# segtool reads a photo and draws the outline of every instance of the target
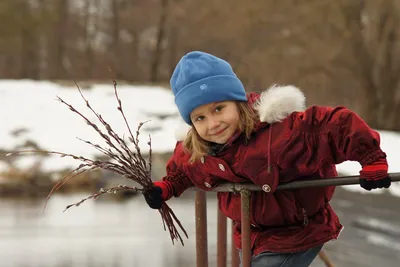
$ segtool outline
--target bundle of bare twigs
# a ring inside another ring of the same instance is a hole
[[[126,141],[112,129],[111,125],[104,120],[101,114],[97,113],[91,106],[89,102],[84,96],[78,84],[76,84],[79,92],[87,107],[104,127],[106,131],[102,130],[79,111],[59,97],[58,100],[72,111],[78,115],[104,139],[108,147],[104,147],[98,144],[95,144],[90,141],[79,139],[83,142],[92,146],[103,154],[107,156],[108,160],[94,160],[79,156],[53,151],[36,151],[32,150],[7,153],[11,155],[27,152],[35,152],[60,155],[62,157],[70,157],[83,162],[76,168],[59,181],[51,190],[46,200],[45,205],[53,193],[64,185],[69,180],[81,174],[98,169],[107,170],[116,173],[141,185],[143,188],[122,185],[115,187],[103,189],[87,197],[76,203],[67,206],[65,210],[71,207],[78,206],[85,201],[91,199],[96,199],[100,196],[107,193],[115,193],[122,190],[130,190],[144,192],[154,186],[151,179],[152,161],[152,154],[151,139],[150,134],[148,143],[149,147],[149,157],[147,163],[143,156],[139,147],[139,132],[144,123],[140,123],[136,131],[135,137],[132,132],[122,107],[122,102],[118,96],[117,87],[117,82],[113,80],[114,91],[118,106],[117,108],[124,120],[126,126],[129,132],[129,143]],[[162,218],[164,229],[168,228],[173,245],[175,240],[179,240],[183,246],[184,244],[182,238],[174,223],[175,221],[187,237],[188,236],[185,230],[169,206],[164,202],[159,211]],[[131,142],[134,146],[136,151],[132,151],[128,146]]]

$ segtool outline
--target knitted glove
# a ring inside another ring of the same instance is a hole
[[[369,191],[372,189],[381,188],[389,188],[391,184],[391,180],[388,174],[388,166],[386,158],[382,158],[372,163],[364,166],[360,172],[360,186]]]
[[[157,181],[152,183],[155,185],[149,189],[145,190],[143,193],[145,199],[150,208],[155,209],[160,209],[164,201],[168,200],[171,197],[169,192],[171,187],[170,183],[166,181]]]

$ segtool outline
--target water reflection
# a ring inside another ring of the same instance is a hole
[[[54,195],[48,203],[46,210],[42,213],[44,199],[16,199],[0,198],[0,267],[7,267],[132,267],[143,266],[172,267],[195,266],[195,225],[193,192],[187,192],[178,199],[169,200],[169,204],[188,232],[189,237],[183,248],[180,244],[172,245],[168,232],[164,231],[159,213],[149,208],[140,195],[124,201],[113,201],[102,198],[87,201],[78,207],[74,207],[63,213],[65,207],[82,199],[86,195]],[[400,261],[398,236],[392,234],[399,232],[400,213],[398,213],[398,198],[383,195],[377,196],[355,194],[338,189],[333,203],[345,227],[339,239],[325,244],[325,250],[336,266],[349,267],[370,267],[374,266],[397,267]],[[216,231],[217,211],[215,194],[209,193],[207,206],[209,267],[216,266]],[[322,261],[318,259],[310,266],[315,267],[324,267]],[[389,224],[398,227],[393,229],[384,226]]]
[[[0,220],[0,251],[2,267],[66,267],[75,266],[86,267],[161,266],[194,266],[195,260],[195,245],[194,208],[192,199],[170,200],[170,205],[187,230],[190,239],[185,241],[184,248],[180,244],[172,245],[168,232],[164,231],[159,213],[154,210],[149,209],[140,196],[121,202],[99,200],[93,201],[88,201],[78,207],[74,207],[63,213],[65,206],[81,199],[85,195],[54,195],[48,203],[46,210],[42,214],[43,200],[13,199],[1,199],[0,204],[1,215]],[[216,204],[213,198],[208,203],[209,241],[210,257],[215,257],[216,215]]]

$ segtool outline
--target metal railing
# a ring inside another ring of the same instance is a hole
[[[250,264],[252,256],[250,235],[251,231],[250,216],[250,199],[251,191],[262,191],[261,187],[254,184],[244,184],[226,183],[214,188],[211,191],[222,192],[236,192],[241,194],[241,222],[242,244],[242,267],[250,267]],[[196,267],[208,267],[207,221],[207,213],[206,192],[193,188],[195,191],[196,240]],[[279,185],[276,190],[288,190],[304,188],[331,186],[337,186],[359,184],[359,176],[344,176],[340,177],[330,178],[325,179],[296,181]],[[218,209],[217,234],[217,267],[227,267],[227,219]],[[239,255],[232,238],[231,259],[231,267],[239,267]],[[327,267],[334,267],[323,250],[319,254],[320,259],[323,260]],[[400,173],[391,173],[390,175],[392,182],[396,182],[400,181]]]

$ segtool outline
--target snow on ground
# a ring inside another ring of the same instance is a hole
[[[383,151],[387,154],[387,158],[389,165],[389,172],[400,172],[400,160],[399,162],[400,154],[400,133],[396,132],[384,131],[379,131],[381,138],[381,147]],[[348,161],[337,165],[337,169],[340,175],[357,175],[361,167],[359,163],[355,162]],[[357,191],[363,193],[372,193],[377,194],[384,193],[386,190],[373,190],[369,192],[363,189],[358,185],[343,186],[345,188],[352,191]],[[396,183],[393,183],[389,189],[390,193],[400,197],[400,182]]]
[[[73,106],[90,120],[97,123],[96,117],[86,107],[84,102],[75,86],[63,86],[47,81],[15,80],[0,80],[0,123],[1,127],[0,136],[0,149],[8,151],[18,150],[18,147],[28,142],[33,142],[42,149],[74,154],[91,158],[99,154],[95,149],[74,137],[78,137],[104,146],[104,140],[76,114],[71,111],[64,105],[56,100],[57,95]],[[140,146],[143,152],[149,151],[147,143],[149,134],[151,134],[153,152],[171,152],[176,144],[175,132],[180,122],[177,109],[175,105],[172,93],[164,88],[151,86],[118,85],[117,89],[129,124],[134,135],[139,122],[150,120],[143,126],[140,137]],[[117,103],[111,81],[110,84],[94,84],[89,88],[82,88],[84,95],[95,111],[101,114],[117,133],[127,138],[129,133],[121,115],[117,109]],[[37,155],[22,157],[15,162],[15,166],[22,169],[31,167],[40,160],[43,171],[52,171],[64,168],[78,167],[79,162],[70,158],[48,157],[42,161]],[[384,131],[379,131],[381,135],[382,148],[388,154],[389,172],[400,172],[399,156],[400,152],[400,133]],[[341,175],[357,175],[361,166],[356,162],[346,162],[338,165],[338,170]],[[394,184],[389,190],[392,194],[400,196],[400,183]],[[349,190],[367,192],[357,185],[344,187]],[[0,161],[0,171],[5,169],[9,166]],[[373,193],[381,193],[385,190],[374,190]]]
[[[57,95],[73,106],[90,120],[100,126],[94,114],[87,109],[76,87],[65,87],[49,82],[2,80],[0,84],[0,104],[1,114],[0,148],[6,150],[14,150],[24,143],[32,141],[42,149],[64,152],[91,158],[99,154],[94,148],[80,141],[76,137],[99,144],[104,145],[104,141],[93,128],[86,124],[84,120],[70,110],[56,99]],[[163,88],[158,87],[121,85],[117,87],[119,96],[122,101],[122,106],[132,131],[135,136],[138,123],[150,120],[143,126],[140,137],[140,146],[143,152],[147,152],[149,148],[147,144],[150,133],[151,135],[153,152],[162,152],[171,151],[175,145],[175,139],[174,135],[178,118],[178,113],[171,93]],[[116,132],[127,139],[129,132],[120,113],[117,109],[117,104],[112,83],[108,85],[94,85],[88,90],[83,90],[83,94],[95,111],[101,114]],[[65,167],[77,166],[77,161],[72,159],[52,157],[42,162],[44,170],[49,171]],[[16,163],[18,167],[29,166],[37,160],[37,156],[23,157]],[[163,116],[170,115],[165,119],[159,119],[159,115]]]

